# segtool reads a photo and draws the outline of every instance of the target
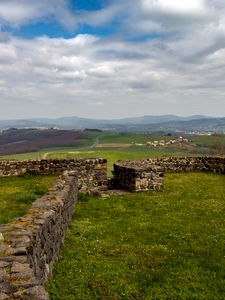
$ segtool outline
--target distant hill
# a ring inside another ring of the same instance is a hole
[[[191,130],[214,131],[225,131],[225,118],[216,118],[199,115],[197,115],[186,117],[182,117],[174,115],[166,115],[156,116],[146,115],[146,116],[118,119],[107,120],[105,119],[93,119],[74,117],[66,117],[54,119],[40,119],[18,120],[0,120],[0,129],[13,127],[18,128],[27,128],[31,127],[40,128],[46,128],[75,129],[79,129],[92,128],[104,130],[141,132],[146,131],[154,131],[161,130],[159,131]]]
[[[189,132],[193,131],[194,132],[200,131],[201,132],[207,132],[224,133],[225,131],[225,118],[203,118],[201,119],[197,119],[178,121],[171,121],[159,123],[145,124],[139,124],[115,125],[115,124],[111,126],[111,130],[116,130],[120,132],[126,131],[131,132],[167,132],[174,132],[178,131]]]
[[[14,154],[19,153],[23,153],[37,151],[44,148],[62,146],[79,146],[81,139],[86,138],[86,134],[81,131],[58,130],[50,129],[45,130],[33,129],[19,129],[14,128],[4,131],[0,135],[0,155]]]

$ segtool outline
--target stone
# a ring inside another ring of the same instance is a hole
[[[109,198],[111,196],[109,194],[103,193],[101,195],[102,198]]]
[[[8,245],[5,243],[0,242],[0,254],[3,254],[4,255],[9,249],[10,248],[9,245]]]
[[[8,297],[5,293],[0,292],[0,300],[4,300],[9,299],[9,295]]]
[[[11,272],[14,273],[22,273],[24,275],[28,276],[32,276],[33,274],[33,272],[29,265],[30,264],[24,264],[17,262],[13,262],[11,269]]]
[[[0,285],[0,291],[4,293],[9,294],[13,293],[17,291],[17,288],[13,285],[9,284],[11,283],[5,282],[1,282]]]
[[[27,300],[48,300],[49,298],[48,294],[45,290],[44,287],[39,285],[39,286],[32,287],[25,290],[26,291],[21,291],[13,294],[15,298],[16,297],[23,297],[20,299]]]
[[[3,241],[4,241],[4,237],[2,233],[0,231],[0,242]]]
[[[9,266],[12,264],[9,262],[4,261],[6,262],[3,261],[0,261],[0,268],[4,268]]]
[[[12,256],[0,256],[0,261],[9,262],[13,262],[15,261],[23,263],[27,262],[27,256],[14,256],[10,255]]]
[[[27,254],[27,252],[26,247],[20,247],[18,248],[9,248],[6,253],[8,255],[19,256],[23,256]]]
[[[9,275],[6,271],[6,269],[5,268],[1,268],[0,271],[0,279],[3,279],[1,278],[6,279],[4,278],[8,279]]]

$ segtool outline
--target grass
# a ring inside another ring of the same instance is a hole
[[[46,193],[48,189],[53,183],[57,176],[38,176],[26,175],[24,176],[12,177],[0,178],[0,224],[9,223],[13,218],[21,216],[27,211],[33,201],[42,195]]]
[[[209,147],[219,143],[220,144],[224,146],[225,146],[225,136],[215,136],[211,135],[213,136],[191,136],[192,141],[202,146],[209,146]]]
[[[163,140],[168,140],[172,138],[173,137],[163,136],[158,136],[143,134],[130,134],[126,133],[122,134],[115,134],[111,133],[113,134],[106,134],[99,138],[99,142],[102,143],[146,143],[149,141],[160,140],[165,139]]]
[[[194,154],[188,154],[188,146],[176,146],[161,148],[152,148],[145,146],[141,147],[137,146],[132,146],[128,148],[87,148],[82,148],[66,147],[57,149],[57,148],[46,150],[48,154],[46,158],[50,159],[57,158],[61,159],[68,158],[66,159],[79,158],[93,158],[100,157],[108,159],[108,176],[111,176],[111,172],[113,168],[113,163],[118,160],[126,160],[143,159],[151,157],[174,156],[194,155],[198,155],[198,151]],[[45,152],[36,152],[38,153],[22,154],[4,157],[6,159],[14,159],[39,158],[43,157]],[[73,151],[78,153],[68,153]],[[209,155],[209,149],[208,152]]]
[[[220,175],[197,173],[189,174],[165,174],[165,189],[160,192],[153,192],[133,194],[122,196],[112,196],[106,199],[85,196],[81,196],[67,234],[59,260],[55,267],[53,276],[46,285],[50,295],[50,299],[76,299],[80,300],[85,299],[183,299],[225,299],[225,260],[224,251],[225,229],[224,215],[225,209],[225,177]]]
[[[162,149],[161,151],[153,149],[150,149],[146,147],[135,147],[135,146],[128,149],[126,148],[106,148],[96,149],[91,153],[88,152],[90,151],[85,151],[78,153],[50,153],[47,158],[65,158],[69,159],[74,158],[89,158],[94,157],[92,158],[100,157],[105,158],[107,159],[108,169],[108,175],[111,176],[111,172],[113,168],[113,163],[117,161],[118,160],[127,160],[142,159],[151,157],[168,156],[172,154],[167,153]]]
[[[225,136],[190,136],[190,138],[194,142],[180,146],[179,144],[161,148],[152,148],[145,146],[140,147],[133,144],[136,143],[146,143],[147,141],[162,140],[167,140],[175,138],[170,136],[162,136],[142,134],[119,134],[104,132],[87,132],[87,139],[81,141],[81,145],[76,147],[55,147],[43,149],[38,152],[1,156],[0,159],[30,159],[53,158],[63,158],[86,157],[92,157],[101,156],[109,159],[109,163],[110,169],[112,164],[111,155],[114,161],[122,157],[121,159],[140,159],[152,156],[157,157],[155,156],[188,155],[208,155],[213,154],[212,150],[215,145],[219,144],[224,147],[225,145]],[[111,143],[115,144],[126,143],[132,144],[132,146],[124,149],[118,146],[118,148],[95,148],[96,143],[110,144]],[[79,153],[67,153],[69,152],[81,152]],[[89,153],[91,150],[93,153]]]

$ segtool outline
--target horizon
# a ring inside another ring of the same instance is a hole
[[[0,121],[26,121],[45,120],[54,120],[74,118],[83,119],[101,121],[99,120],[106,121],[113,121],[131,119],[148,117],[152,118],[163,117],[169,117],[188,118],[204,119],[207,118],[214,118],[218,119],[225,118],[225,116],[216,116],[218,117],[207,115],[183,115],[167,114],[163,114],[161,115],[148,115],[130,116],[122,118],[94,118],[75,116],[76,115],[71,116],[51,117],[46,117],[28,118],[8,119],[6,119],[0,118]]]
[[[0,120],[68,117],[77,116],[81,118],[102,119],[117,119],[147,115],[176,115],[181,116],[202,115],[220,117],[221,111],[225,111],[225,69],[222,63],[225,58],[225,18],[223,13],[225,6],[220,0],[156,0],[94,0],[90,1],[76,0],[41,0],[37,2],[26,0],[1,0],[0,6],[0,104],[2,108],[0,112]]]

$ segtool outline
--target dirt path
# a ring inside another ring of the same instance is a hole
[[[49,152],[45,152],[47,153],[44,153],[42,157],[43,159],[47,159],[47,157],[49,154]]]
[[[102,144],[98,144],[97,143],[96,148],[126,148],[132,146],[132,144],[124,143],[106,143]]]

